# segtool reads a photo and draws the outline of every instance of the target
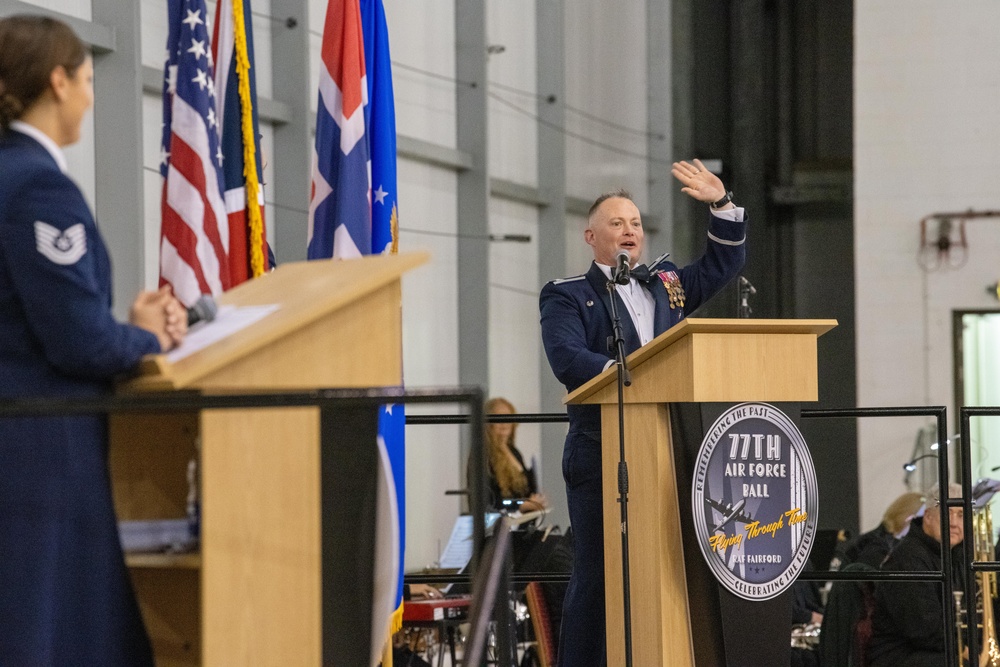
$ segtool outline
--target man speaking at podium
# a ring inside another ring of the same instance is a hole
[[[613,329],[607,285],[620,255],[624,250],[631,277],[615,291],[627,355],[651,341],[711,297],[739,272],[745,260],[746,217],[720,179],[695,160],[693,165],[683,161],[673,164],[672,174],[684,185],[682,192],[711,206],[706,252],[700,259],[681,269],[661,255],[647,267],[638,264],[643,254],[644,233],[639,211],[628,192],[620,189],[599,196],[590,209],[584,239],[593,249],[594,261],[585,275],[548,282],[540,293],[542,340],[555,377],[571,392],[614,363],[614,351],[609,342]],[[606,651],[600,407],[596,405],[572,405],[567,408],[570,425],[564,448],[563,470],[574,543],[573,569],[565,600],[558,655],[561,667],[583,667],[606,664]]]

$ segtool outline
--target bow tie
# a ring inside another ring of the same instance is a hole
[[[638,264],[630,270],[630,276],[640,282],[646,283],[648,284],[652,277],[658,274],[652,272],[651,274],[646,264]]]

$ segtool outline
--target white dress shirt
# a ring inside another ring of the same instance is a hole
[[[640,285],[635,278],[630,278],[629,285],[618,285],[615,289],[625,304],[634,326],[639,335],[641,345],[645,345],[653,339],[654,323],[655,301],[649,290]],[[612,275],[612,267],[596,263],[610,282]]]
[[[634,326],[639,336],[641,345],[647,345],[654,337],[654,327],[655,301],[650,291],[639,284],[635,278],[630,278],[629,285],[618,285],[616,290],[625,304]],[[712,211],[712,215],[721,219],[735,222],[744,220],[745,210],[742,206],[722,211]],[[607,279],[611,281],[613,268],[609,266],[597,263]],[[710,238],[718,242],[728,244],[733,243],[716,238],[709,233]],[[605,370],[613,364],[615,360],[611,360],[604,366]]]

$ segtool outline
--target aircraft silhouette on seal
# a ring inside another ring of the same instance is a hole
[[[710,498],[705,498],[706,503],[722,514],[721,520],[712,530],[712,532],[718,531],[732,521],[737,521],[743,523],[750,523],[754,519],[741,511],[746,503],[746,498],[741,499],[735,505],[714,500]]]

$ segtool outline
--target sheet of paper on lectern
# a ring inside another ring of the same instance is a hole
[[[209,322],[200,322],[191,327],[182,344],[167,354],[166,358],[169,362],[174,363],[256,323],[277,310],[280,306],[276,304],[265,305],[243,306],[239,307],[230,305],[220,306],[214,320]]]

